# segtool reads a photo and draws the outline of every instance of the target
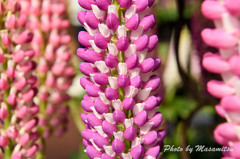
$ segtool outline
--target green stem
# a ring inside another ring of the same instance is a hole
[[[8,146],[4,148],[4,159],[11,159],[11,154],[12,154],[9,146]]]
[[[34,159],[44,159],[44,153],[42,152],[37,152],[36,154],[36,158]]]

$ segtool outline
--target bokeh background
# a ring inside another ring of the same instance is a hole
[[[159,74],[163,80],[159,91],[164,99],[158,110],[164,115],[164,126],[167,130],[167,136],[163,144],[183,148],[189,145],[194,148],[197,145],[203,145],[207,147],[222,147],[213,140],[213,131],[217,124],[223,121],[215,112],[214,105],[218,102],[206,92],[206,83],[209,79],[220,78],[207,72],[201,67],[202,56],[207,51],[215,51],[207,46],[202,42],[200,35],[202,29],[208,27],[213,27],[212,22],[205,19],[201,14],[201,0],[155,0],[154,7],[149,11],[155,14],[157,23],[152,33],[159,35],[159,44],[152,56],[159,56],[162,60],[162,65]],[[72,51],[75,56],[72,61],[76,69],[77,75],[74,80],[73,84],[69,91],[72,98],[69,104],[70,106],[69,125],[67,133],[60,138],[54,137],[47,140],[47,146],[46,151],[47,159],[88,159],[81,141],[80,131],[84,129],[84,124],[81,122],[80,115],[82,111],[80,103],[82,98],[85,93],[79,84],[79,80],[82,75],[78,68],[81,61],[77,58],[76,49],[80,46],[77,40],[78,32],[85,29],[79,23],[76,17],[78,11],[83,10],[78,4],[77,0],[65,0],[68,7],[68,16],[72,25],[69,31],[72,36],[72,41],[70,45]],[[194,151],[190,154],[184,151],[180,152],[165,151],[162,156],[167,159],[205,159],[209,158],[213,159],[217,159],[221,157],[221,152],[198,152]]]

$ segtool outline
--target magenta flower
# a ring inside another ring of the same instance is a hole
[[[0,26],[3,27],[0,31],[0,68],[1,72],[0,85],[0,119],[1,123],[0,140],[0,144],[1,148],[0,153],[0,158],[10,158],[14,159],[29,158],[33,158],[37,151],[41,150],[41,142],[38,140],[40,136],[37,129],[38,119],[36,115],[39,111],[39,107],[33,100],[38,91],[36,86],[37,82],[37,78],[34,73],[37,64],[32,60],[36,52],[29,46],[33,38],[33,33],[25,27],[27,25],[26,14],[27,11],[25,6],[31,6],[30,1],[19,1],[9,0],[7,1],[1,1],[0,4],[1,9],[0,14]]]
[[[148,58],[149,54],[157,45],[158,39],[156,35],[149,35],[150,31],[155,23],[155,17],[152,15],[146,15],[147,10],[150,8],[154,1],[150,0],[138,0],[134,1],[130,0],[98,0],[94,1],[90,0],[78,0],[80,6],[89,11],[80,11],[77,16],[78,20],[85,28],[87,32],[81,31],[78,36],[78,41],[87,49],[79,48],[77,51],[77,56],[86,62],[80,63],[80,69],[85,76],[80,79],[80,83],[87,93],[84,97],[81,103],[82,107],[88,113],[84,113],[80,116],[86,125],[86,129],[82,131],[83,143],[86,148],[86,152],[91,159],[97,158],[108,159],[114,158],[135,159],[142,158],[149,159],[158,158],[163,144],[163,140],[166,134],[165,130],[159,130],[162,119],[162,114],[157,112],[159,104],[161,103],[161,96],[154,93],[160,85],[160,78],[154,75],[154,71],[158,69],[161,63],[160,58]]]
[[[239,28],[240,20],[239,22],[240,10],[240,2],[233,0],[225,0],[224,2],[207,0],[202,3],[202,12],[204,16],[214,21],[216,28],[214,29],[204,29],[201,34],[204,42],[210,46],[215,47],[219,49],[219,53],[213,53],[209,52],[204,55],[203,66],[209,71],[213,73],[220,74],[223,80],[224,81],[219,81],[213,80],[209,81],[207,85],[208,91],[215,97],[221,99],[219,104],[215,107],[218,114],[227,120],[227,123],[220,124],[214,131],[214,136],[216,140],[219,144],[233,148],[233,151],[224,152],[224,158],[240,158],[239,147],[240,149],[239,123],[240,125],[240,93],[239,88],[240,84],[239,73],[240,68],[239,43]]]

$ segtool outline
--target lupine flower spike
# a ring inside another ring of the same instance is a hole
[[[204,29],[201,34],[204,42],[210,46],[215,47],[219,49],[219,53],[213,53],[209,52],[204,55],[203,66],[209,71],[213,73],[220,74],[223,81],[212,80],[208,82],[207,87],[209,92],[215,97],[220,99],[220,103],[215,107],[218,114],[227,120],[227,122],[219,125],[214,132],[214,136],[217,142],[221,145],[231,147],[233,151],[223,152],[223,159],[233,159],[240,158],[240,109],[240,63],[239,46],[240,32],[239,28],[240,22],[239,18],[240,16],[240,1],[236,0],[225,0],[221,1],[211,0],[205,0],[202,5],[202,12],[204,16],[214,21],[216,28],[214,29]]]
[[[141,158],[148,159],[154,159],[159,157],[163,144],[163,140],[166,134],[165,130],[159,130],[162,119],[162,114],[157,112],[159,104],[161,103],[161,96],[154,93],[160,85],[160,78],[154,75],[154,71],[158,69],[161,63],[160,58],[148,58],[150,52],[156,47],[158,40],[157,36],[149,34],[155,23],[155,18],[152,14],[146,15],[147,11],[152,5],[155,0],[95,0],[77,0],[81,7],[87,10],[78,12],[77,18],[87,31],[81,31],[78,36],[79,43],[87,49],[81,48],[77,49],[77,54],[81,59],[85,61],[80,64],[80,69],[85,76],[80,79],[80,83],[87,93],[84,97],[81,103],[82,107],[88,113],[84,113],[80,116],[86,125],[86,129],[82,131],[83,143],[86,148],[86,152],[91,159],[112,159],[117,158],[132,159],[137,159]]]
[[[50,136],[48,135],[54,134],[58,136],[62,134],[66,130],[67,122],[68,108],[65,103],[70,99],[69,95],[66,92],[70,86],[74,75],[74,70],[69,61],[71,60],[71,54],[68,49],[67,44],[70,42],[71,38],[67,33],[67,29],[69,26],[69,21],[64,18],[64,14],[66,10],[63,1],[47,0],[40,1],[32,0],[33,5],[31,9],[32,11],[30,15],[29,29],[33,31],[34,35],[33,41],[31,43],[36,53],[35,57],[39,64],[38,65],[37,70],[39,78],[39,92],[38,97],[40,102],[39,104],[41,108],[41,113],[39,121],[39,125],[43,130],[43,137],[46,138]]]
[[[29,10],[24,6],[31,6],[30,1],[23,1],[9,0],[7,1],[0,1],[0,54],[0,72],[1,70],[0,79],[0,125],[1,129],[0,134],[0,158],[10,158],[14,159],[29,158],[33,158],[37,151],[41,149],[41,142],[39,139],[39,134],[37,130],[38,119],[35,115],[39,112],[39,108],[33,100],[38,91],[36,85],[37,82],[36,77],[33,71],[36,67],[36,63],[32,60],[35,54],[34,50],[30,48],[30,43],[33,37],[33,33],[26,29],[27,20],[26,15]]]

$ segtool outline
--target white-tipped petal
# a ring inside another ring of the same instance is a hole
[[[95,16],[99,19],[103,19],[105,16],[105,12],[99,9],[97,5],[93,5],[92,3],[91,7],[92,5],[92,9]]]
[[[108,78],[110,86],[112,87],[110,88],[117,89],[118,88],[117,79],[117,77],[111,77],[109,76]]]
[[[106,66],[105,61],[97,61],[94,63],[97,68],[98,68],[101,73],[108,73],[109,72],[109,68]]]
[[[109,105],[110,105],[110,101],[106,98],[105,93],[101,92],[98,93],[100,98],[103,102],[104,104]]]
[[[131,5],[126,11],[125,14],[125,18],[128,19],[133,16],[136,12],[136,6],[135,5]]]
[[[90,80],[94,82],[95,84],[94,78],[94,74],[90,74]]]
[[[125,90],[125,96],[128,97],[134,97],[138,92],[138,88],[132,87],[134,86],[128,86],[130,87],[126,87]]]
[[[225,28],[227,32],[232,33],[236,32],[239,26],[238,27],[239,23],[238,20],[230,14],[228,13],[223,13],[222,16],[222,21],[224,28],[224,30]]]
[[[119,55],[118,54],[118,50],[115,44],[111,43],[109,43],[108,46],[109,53],[115,56]]]
[[[142,143],[142,139],[137,137],[132,141],[132,145],[131,146],[132,148],[141,144]]]
[[[17,89],[15,87],[11,87],[9,95],[10,94],[16,94],[17,93]]]
[[[92,29],[86,24],[88,23],[84,23],[84,27],[87,32],[92,36],[93,36],[99,31],[97,30]]]
[[[137,95],[137,99],[141,101],[142,101],[146,100],[149,96],[152,89],[153,88],[147,88],[140,90]]]
[[[94,41],[95,40],[89,40],[90,43],[94,51],[98,52],[99,53],[103,51],[103,50],[97,47]]]
[[[15,124],[17,120],[18,119],[16,115],[14,114],[11,118],[10,124],[11,122],[11,124]],[[23,127],[24,132],[25,130],[25,128]]]
[[[123,153],[121,154],[123,159],[132,159],[132,157],[130,153],[124,154],[126,153]]]
[[[94,142],[93,139],[91,139],[89,140],[96,149],[97,151],[101,151],[102,149],[97,146]]]
[[[133,118],[129,119],[125,119],[124,124],[125,128],[127,128],[133,125]]]
[[[140,69],[138,68],[134,68],[136,69],[129,70],[129,78],[131,79],[136,76],[140,74]]]
[[[115,124],[115,120],[113,118],[113,113],[107,113],[103,114],[104,118],[110,123]]]
[[[145,103],[140,103],[136,104],[133,108],[133,115],[135,116],[139,113],[144,109]]]
[[[114,137],[115,138],[121,141],[125,141],[124,140],[123,132],[121,131],[117,131],[119,132],[115,132],[113,133]]]
[[[115,6],[116,5],[109,5],[108,8],[108,14],[112,13],[116,15],[118,18],[118,12]]]
[[[134,44],[130,44],[132,45],[129,45],[128,49],[124,52],[124,56],[127,58],[131,56],[132,54],[136,53],[136,45]]]
[[[13,67],[15,63],[13,60],[9,60],[7,64],[9,68],[10,67]],[[42,57],[40,60],[43,59]]]
[[[110,37],[111,33],[111,32],[107,26],[108,25],[102,24],[98,24],[98,27],[100,32],[103,36],[107,38]]]
[[[123,107],[122,103],[120,99],[116,99],[118,100],[113,100],[112,102],[112,106],[113,106],[115,110],[123,110]]]
[[[126,63],[119,63],[118,66],[118,74],[121,75],[127,75],[128,70],[127,67]]]
[[[148,133],[151,129],[154,124],[153,122],[148,122],[146,123],[142,126],[140,128],[140,135],[144,135]]]
[[[94,127],[99,134],[104,137],[108,137],[107,134],[105,134],[102,128],[102,126],[96,126]]]
[[[148,51],[147,47],[146,49],[145,49],[141,51],[137,51],[139,62],[139,63],[143,62],[146,58]]]
[[[112,146],[104,146],[104,149],[106,153],[107,154],[112,157],[115,157],[116,155],[117,154],[113,151]]]
[[[144,28],[144,27],[140,25],[138,28],[139,29],[137,29],[133,31],[132,30],[131,37],[132,42],[133,41],[137,39],[142,35]]]
[[[116,32],[117,37],[119,38],[123,36],[123,37],[127,37],[126,27],[124,25],[120,25],[122,26],[119,26]]]
[[[99,119],[103,119],[103,115],[100,115],[96,110],[93,105],[90,109],[92,110],[95,116]]]

